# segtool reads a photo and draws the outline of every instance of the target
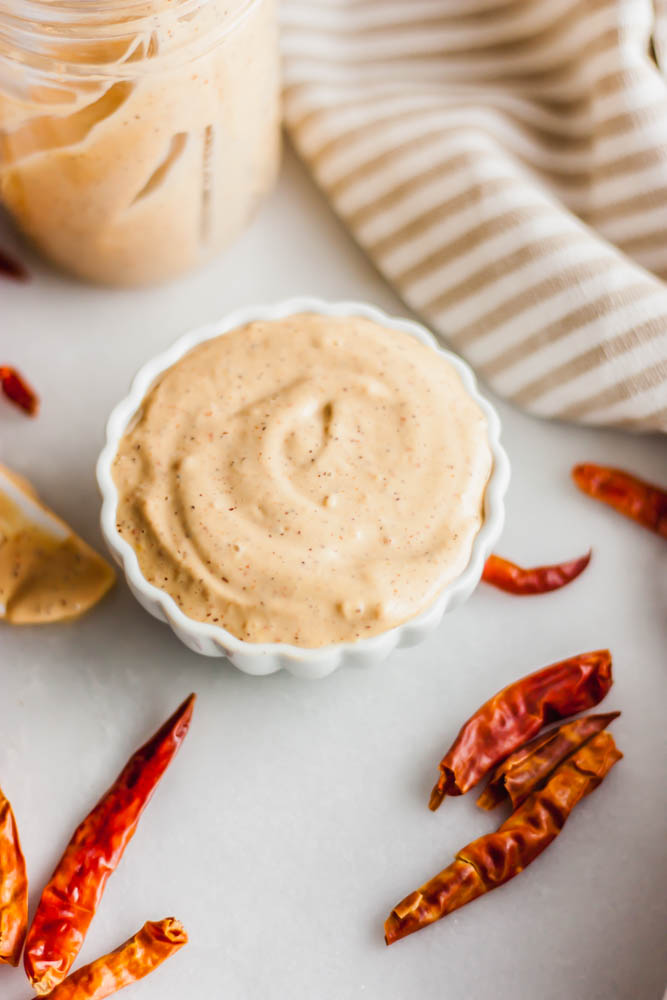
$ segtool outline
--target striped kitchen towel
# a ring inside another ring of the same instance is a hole
[[[636,429],[667,431],[667,198],[667,84],[661,69],[667,62],[667,0],[281,0],[286,125],[296,147],[351,232],[399,294],[462,354],[498,393],[539,415]]]

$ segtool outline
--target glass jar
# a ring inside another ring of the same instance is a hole
[[[107,284],[132,285],[163,280],[202,263],[238,234],[276,177],[280,152],[279,65],[276,0],[0,0],[0,198],[21,229],[46,256],[80,277]]]

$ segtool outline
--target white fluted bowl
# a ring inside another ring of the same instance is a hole
[[[504,498],[509,480],[509,462],[500,441],[500,422],[494,407],[479,393],[472,370],[457,356],[441,348],[431,334],[417,322],[389,317],[376,307],[354,302],[331,303],[309,298],[296,298],[272,306],[248,307],[235,311],[219,321],[185,334],[166,351],[145,364],[134,378],[129,394],[114,408],[107,423],[106,442],[97,463],[97,480],[102,496],[101,527],[106,542],[117,563],[122,567],[130,589],[139,602],[153,616],[167,623],[182,642],[192,650],[206,656],[225,656],[241,671],[255,675],[266,675],[284,668],[300,678],[323,678],[343,664],[364,665],[383,661],[395,648],[416,645],[438,626],[444,614],[463,603],[474,590],[480,579],[484,564],[502,530],[504,519]],[[456,369],[468,393],[478,404],[487,418],[489,442],[493,457],[493,468],[485,493],[483,523],[473,543],[470,560],[464,571],[444,589],[426,610],[402,624],[377,635],[353,642],[335,643],[319,648],[306,648],[280,643],[250,643],[236,637],[221,627],[197,621],[185,615],[169,594],[147,581],[142,574],[135,551],[116,529],[118,496],[112,475],[112,465],[121,439],[129,423],[155,379],[197,344],[255,320],[273,320],[304,312],[335,316],[363,316],[383,326],[408,333],[442,355]]]

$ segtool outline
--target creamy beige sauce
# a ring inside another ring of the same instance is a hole
[[[16,502],[3,490],[0,476],[0,617],[13,624],[41,624],[67,620],[78,617],[98,602],[115,581],[113,570],[102,558],[57,518],[58,533],[47,531],[42,524],[36,524]],[[55,516],[37,500],[33,488],[21,478],[0,467],[0,471],[21,491],[50,515]]]
[[[119,495],[117,522],[119,533],[134,547],[145,578],[170,594],[188,617],[219,625],[249,642],[284,642],[310,648],[375,635],[419,613],[466,567],[482,518],[483,499],[492,464],[485,417],[448,361],[414,338],[360,318],[333,318],[308,314],[270,322],[256,322],[198,345],[158,379],[120,444],[112,469]]]
[[[47,256],[79,276],[108,284],[127,285],[162,280],[202,263],[240,231],[277,174],[280,141],[279,62],[275,0],[211,0],[181,17],[178,2],[147,0],[124,38],[91,41],[83,53],[80,42],[54,41],[49,49],[64,75],[47,83],[41,77],[18,93],[0,92],[0,198],[24,231]],[[65,76],[67,62],[85,59],[101,70]],[[29,61],[9,49],[16,62],[16,84],[30,79]]]

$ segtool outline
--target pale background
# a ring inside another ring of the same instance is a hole
[[[498,402],[514,476],[507,500],[507,524],[498,551],[525,563],[572,558],[594,545],[594,560],[583,578],[559,593],[520,600],[482,586],[465,607],[449,615],[424,646],[401,652],[377,668],[341,671],[320,682],[300,682],[285,674],[258,680],[191,653],[135,603],[124,583],[77,625],[22,630],[0,627],[0,783],[15,806],[32,880],[32,905],[72,831],[135,749],[193,688],[200,695],[193,726],[182,752],[159,788],[117,873],[112,878],[81,955],[86,962],[119,944],[147,920],[174,914],[185,922],[192,943],[157,973],[131,990],[136,1000],[348,1000],[651,1000],[661,998],[666,980],[667,877],[665,751],[666,543],[579,494],[569,481],[569,467],[581,459],[613,463],[667,484],[666,441],[538,421]],[[23,368],[43,395],[42,413],[33,423],[3,404],[0,408],[0,458],[31,478],[47,501],[90,541],[101,547],[94,469],[107,415],[140,365],[184,332],[242,305],[300,294],[363,299],[400,314],[405,310],[351,242],[289,154],[279,188],[249,231],[230,252],[202,272],[160,290],[115,293],[75,284],[31,260],[32,285],[0,284],[0,360]],[[458,848],[496,825],[496,817],[475,809],[473,796],[447,802],[435,816],[426,807],[438,760],[469,713],[503,684],[557,658],[602,646],[613,649],[616,682],[603,707],[624,712],[612,730],[625,756],[599,790],[578,808],[558,841],[522,877],[433,927],[386,950],[381,925],[393,904],[449,863]],[[23,1000],[30,994],[20,972],[0,968],[1,1000]],[[1,245],[12,245],[0,223]]]

